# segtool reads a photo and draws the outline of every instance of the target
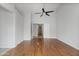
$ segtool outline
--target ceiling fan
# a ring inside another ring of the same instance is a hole
[[[50,16],[49,13],[55,12],[53,11],[45,11],[45,8],[43,7],[45,7],[43,3],[42,14],[41,12],[37,13],[34,14],[41,14],[40,17],[42,17],[45,13],[45,15]]]

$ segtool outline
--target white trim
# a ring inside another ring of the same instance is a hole
[[[62,40],[58,39],[60,41],[72,47],[77,50],[79,50],[79,48],[74,46],[75,45],[72,45]]]
[[[11,49],[13,48],[8,48],[10,49],[6,49],[4,52],[0,53],[0,56],[2,56]]]

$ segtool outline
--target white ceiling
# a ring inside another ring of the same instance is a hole
[[[41,12],[42,6],[43,8],[43,3],[16,3],[15,5],[17,9],[25,15],[26,14],[29,12],[33,11],[36,12]],[[57,8],[60,4],[61,3],[44,3],[45,10],[56,10]]]

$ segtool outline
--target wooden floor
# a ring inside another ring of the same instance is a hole
[[[28,40],[24,41],[15,48],[12,49],[5,54],[3,55],[6,56],[79,56],[79,51],[68,45],[56,39],[42,39],[38,38],[40,39],[36,38],[31,41]]]

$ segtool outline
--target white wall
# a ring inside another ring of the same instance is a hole
[[[14,24],[13,15],[15,14],[11,13],[10,13],[6,11],[4,11],[6,10],[1,7],[0,8],[0,48],[11,48],[15,46],[15,41],[14,37],[15,39],[14,32]]]
[[[4,7],[0,6],[0,48],[12,48],[16,47],[16,45],[23,41],[24,37],[24,19],[22,15],[16,10],[14,8],[14,11],[12,11],[11,12],[12,8],[9,13],[9,10],[8,10],[7,11]],[[9,7],[8,7],[8,9],[11,9]],[[6,8],[7,8],[7,7],[6,6]]]
[[[55,38],[56,36],[56,20],[54,14],[56,13],[53,13],[53,15],[52,13],[50,17],[46,16],[45,15],[46,18],[41,19],[44,21],[41,21],[45,23],[43,24],[49,24],[49,29],[50,27],[49,31],[45,31],[45,32],[49,32],[49,35],[45,34],[48,35],[44,37],[48,38],[48,36],[51,38]],[[25,32],[24,36],[24,40],[30,40],[31,38],[31,13],[27,13],[27,15],[25,16],[25,20],[24,23],[25,21],[24,25],[25,23],[24,32],[25,30],[24,34]],[[46,27],[46,26],[45,25],[45,27]]]
[[[79,25],[78,27],[79,23],[79,4],[61,4],[59,8],[58,8],[56,13],[57,17],[56,16],[57,19],[56,20],[57,24],[56,22],[57,28],[56,26],[57,30],[57,35],[58,39],[78,49],[79,49]]]
[[[32,13],[29,12],[25,15],[24,20],[24,40],[30,40],[31,38],[31,18],[30,14]]]
[[[33,18],[34,16],[33,14],[32,16],[32,19],[34,19],[36,19],[32,21],[35,23],[40,22],[45,24],[49,24],[49,31],[45,30],[44,33],[46,38],[50,38],[48,37],[52,38],[56,38],[56,18],[55,14],[56,16],[55,11],[54,13],[50,13],[50,16],[49,17],[45,15],[43,16],[45,17],[40,18],[43,20],[41,21],[37,20],[40,19],[38,14],[38,16],[35,16],[36,17],[34,18]],[[26,8],[28,8],[24,10],[26,11],[24,22],[24,40],[30,40],[31,38],[31,13],[33,10],[34,14],[36,12],[41,12],[41,9],[42,5],[38,4],[34,5],[36,4],[32,5],[34,4],[31,5],[30,3],[31,6],[28,6],[27,4]],[[56,10],[58,4],[45,4],[45,10],[49,11],[52,10]],[[48,33],[50,34],[46,34],[46,32]],[[23,5],[23,4],[22,3],[22,5]],[[25,8],[25,5],[24,6]],[[46,27],[46,26],[45,25],[45,27]]]
[[[44,31],[43,29],[44,33],[44,38],[56,38],[56,21],[55,12],[51,13],[50,12],[50,16],[46,16],[45,13],[43,17],[40,17],[40,15],[37,15],[33,13],[32,16],[32,24],[38,23],[39,24],[44,24]]]
[[[24,19],[22,15],[17,11],[16,10],[15,19],[15,39],[16,45],[20,43],[24,40]]]

